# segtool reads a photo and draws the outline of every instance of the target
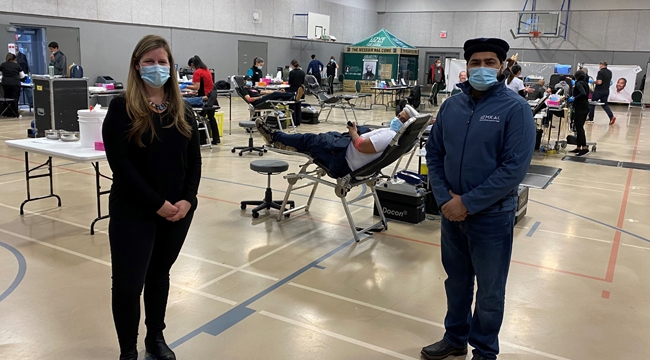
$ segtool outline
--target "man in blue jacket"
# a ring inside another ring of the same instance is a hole
[[[449,278],[445,281],[448,309],[444,324],[447,331],[441,341],[423,348],[421,354],[424,359],[438,359],[467,354],[467,343],[475,347],[473,360],[496,359],[499,352],[498,335],[503,319],[506,282],[511,256],[518,184],[524,179],[532,157],[535,140],[535,125],[530,107],[522,97],[506,88],[502,72],[509,46],[504,40],[480,38],[467,41],[464,46],[469,81],[459,85],[462,92],[446,100],[441,107],[426,145],[429,174],[434,196],[442,211],[441,238],[441,260]],[[475,310],[472,315],[475,278],[478,285]]]
[[[307,74],[310,74],[314,76],[318,82],[319,85],[323,84],[322,83],[322,78],[321,74],[324,68],[324,67],[323,63],[316,59],[316,55],[312,53],[311,57],[311,61],[308,66],[307,70]]]

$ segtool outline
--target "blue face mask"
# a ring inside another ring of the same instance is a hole
[[[403,125],[403,124],[399,118],[395,117],[390,123],[390,129],[396,132],[398,132],[401,128]]]
[[[493,68],[479,67],[469,69],[469,82],[473,88],[479,91],[485,91],[489,89],[493,86],[499,81],[497,79],[498,69]]]
[[[257,69],[262,70],[263,66],[257,66]]]
[[[246,81],[245,85],[246,83],[246,87],[247,86],[251,87],[252,85],[252,81]]]
[[[170,67],[161,65],[153,65],[151,66],[141,66],[140,71],[141,77],[146,84],[153,88],[160,88],[167,82],[170,77]]]

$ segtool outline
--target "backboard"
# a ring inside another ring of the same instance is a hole
[[[539,37],[560,37],[560,12],[550,12],[528,11],[518,12],[518,21],[516,31],[516,37],[532,37],[534,32],[540,32]]]

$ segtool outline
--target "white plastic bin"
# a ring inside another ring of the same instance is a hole
[[[95,148],[95,142],[102,142],[102,124],[107,111],[103,109],[97,110],[78,110],[78,117],[80,133],[80,142],[82,148]]]

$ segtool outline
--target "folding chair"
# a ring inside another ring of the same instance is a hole
[[[386,230],[388,226],[375,186],[380,179],[390,177],[383,174],[382,170],[410,152],[412,157],[415,151],[419,150],[417,145],[420,138],[430,123],[432,116],[428,113],[409,120],[404,125],[397,133],[389,145],[378,158],[362,167],[342,177],[336,177],[330,174],[326,164],[309,154],[277,149],[272,147],[266,147],[271,151],[287,155],[298,156],[308,159],[306,163],[301,166],[301,170],[297,173],[292,173],[285,176],[289,184],[277,220],[281,221],[294,212],[302,210],[309,211],[319,183],[334,189],[336,196],[340,198],[355,240],[359,241],[362,234]],[[381,220],[374,224],[364,228],[357,227],[351,213],[349,206],[371,196],[373,197]],[[291,209],[287,209],[289,199],[291,192],[312,186],[312,189],[306,204]],[[366,195],[348,201],[345,196],[354,188],[365,184],[369,191]],[[298,181],[306,179],[308,183],[297,185]],[[325,179],[325,175],[335,179],[335,182]],[[316,169],[310,170],[310,165],[315,165]]]
[[[325,120],[323,121],[327,122],[333,108],[337,107],[343,109],[346,118],[346,122],[349,121],[346,111],[351,110],[356,123],[357,121],[356,114],[354,110],[355,105],[350,102],[358,97],[351,95],[327,95],[322,89],[313,75],[306,75],[305,79],[306,87],[306,93],[314,96],[318,99],[321,110],[326,107],[330,109]]]
[[[204,107],[191,107],[197,116],[197,124],[199,131],[204,131],[206,136],[207,143],[200,146],[204,147],[208,146],[212,150],[212,139],[215,135],[214,134],[210,135],[209,126],[209,119],[205,116],[211,111],[213,112],[220,109],[221,106],[215,105],[217,99],[218,93],[216,90],[212,90],[208,95],[208,99]]]

